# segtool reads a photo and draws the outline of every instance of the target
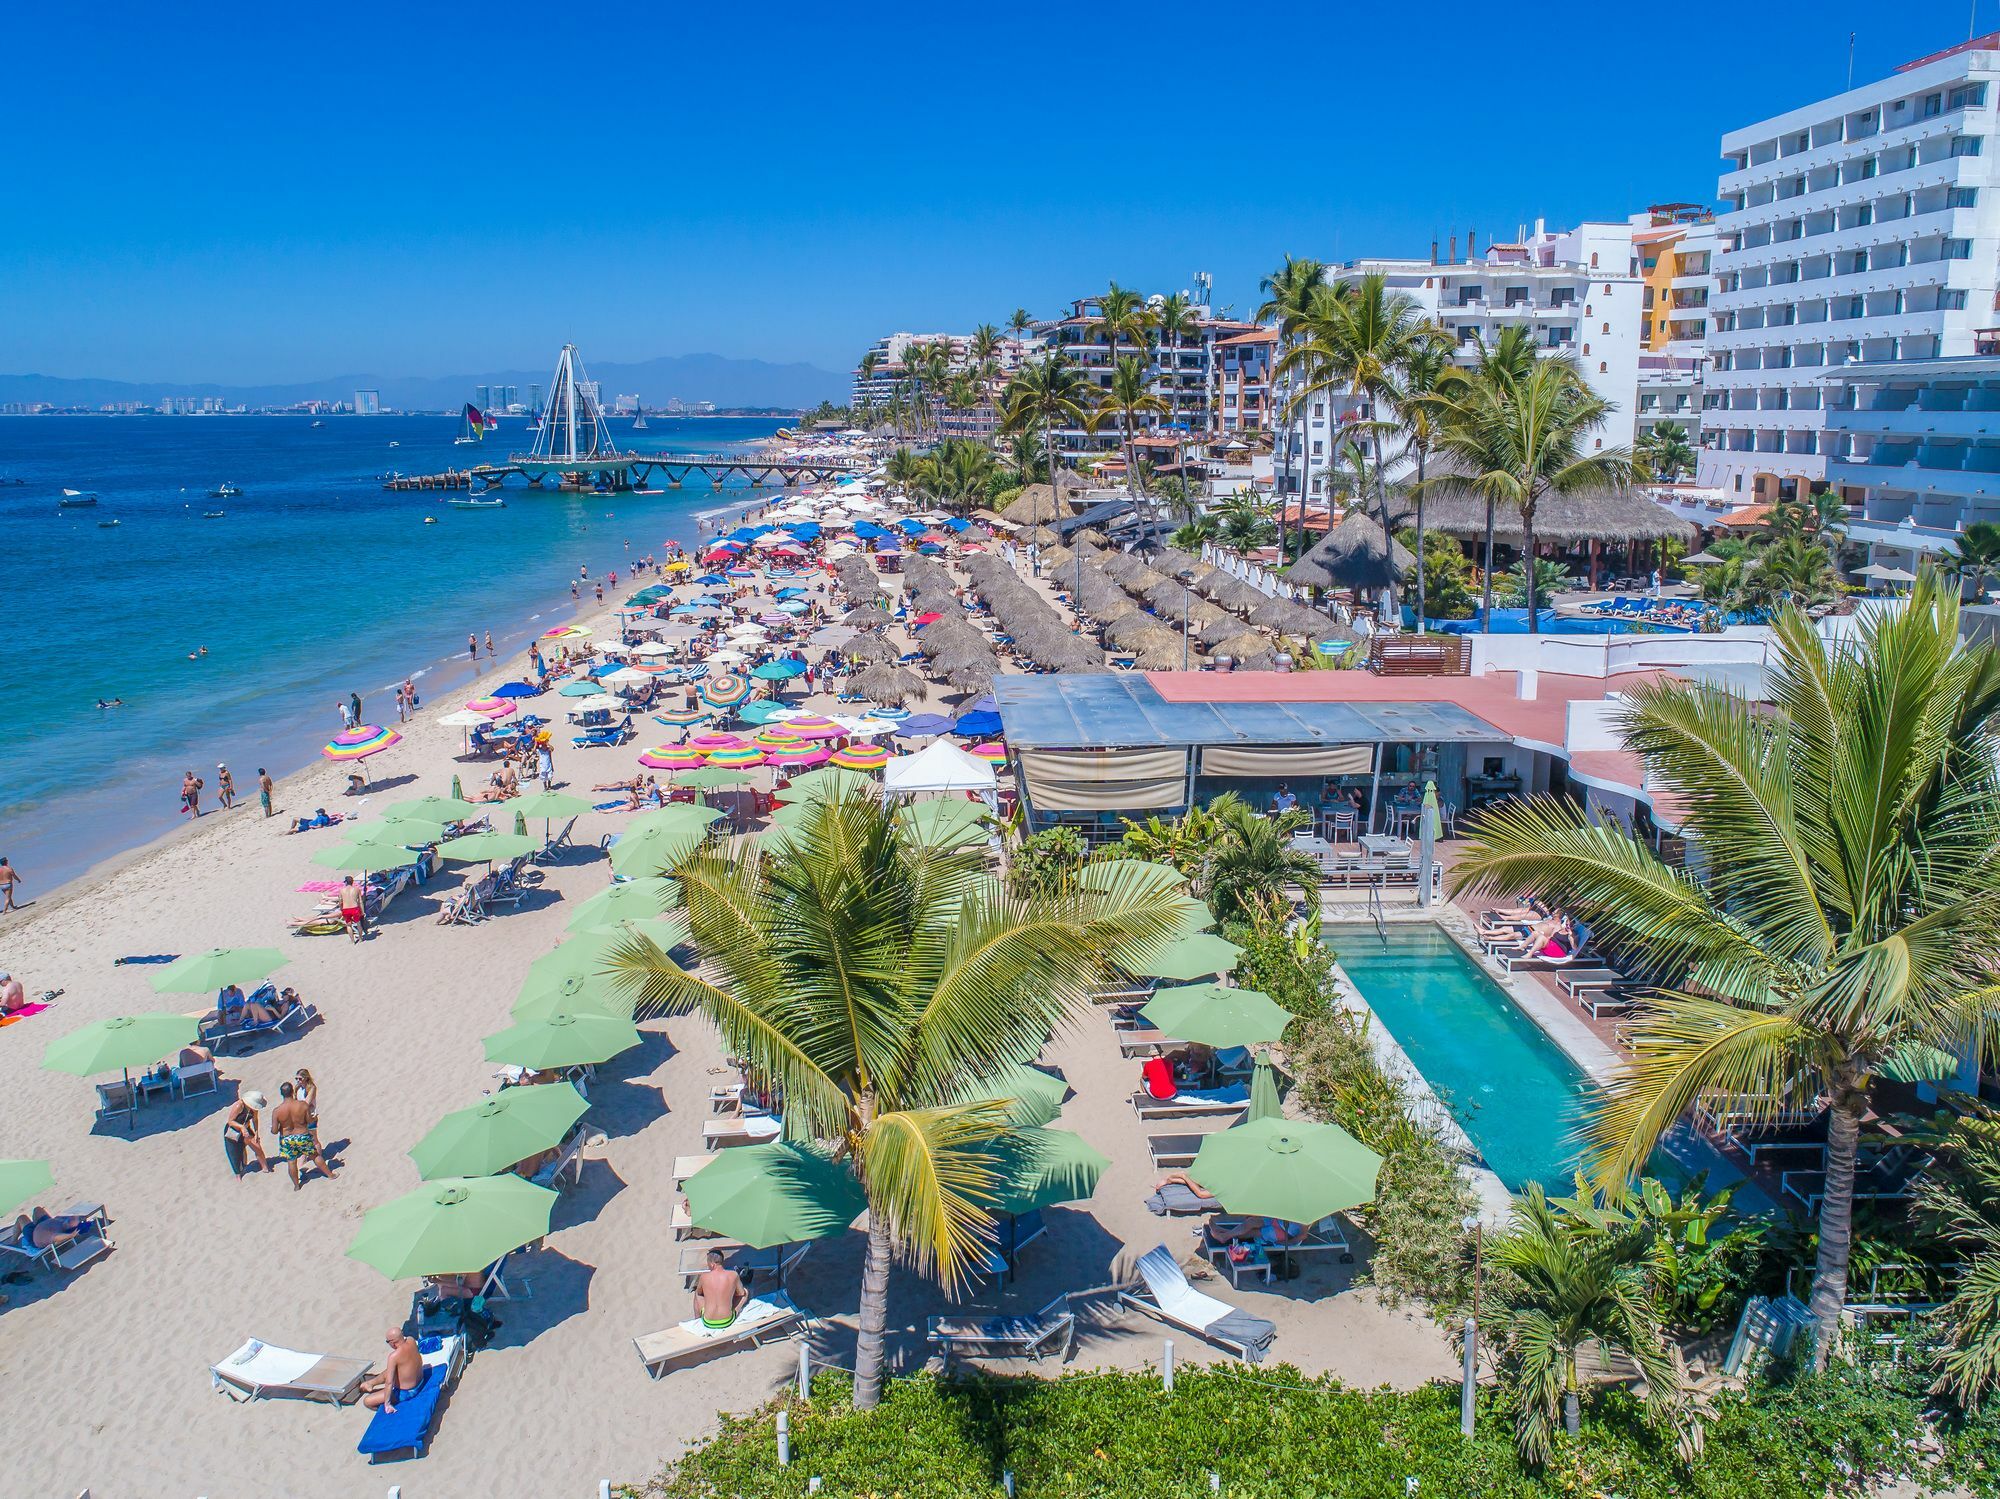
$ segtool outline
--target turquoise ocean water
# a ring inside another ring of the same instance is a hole
[[[387,492],[382,472],[429,473],[527,447],[526,419],[511,418],[480,448],[454,446],[456,417],[328,417],[321,427],[293,417],[0,417],[0,482],[0,515],[0,589],[7,621],[0,704],[0,847],[25,873],[30,897],[175,824],[180,772],[191,765],[213,785],[215,763],[226,760],[240,789],[252,788],[259,763],[281,776],[309,762],[339,722],[334,700],[359,691],[369,721],[394,721],[390,685],[416,671],[420,689],[446,690],[464,679],[466,633],[491,631],[504,656],[573,612],[568,583],[587,564],[594,579],[651,551],[666,539],[693,540],[702,512],[736,511],[758,493],[696,484],[654,495],[564,497],[511,484],[504,510],[456,511],[440,492]],[[766,419],[650,420],[644,433],[613,423],[619,445],[647,451],[718,451],[769,436],[781,423]],[[99,494],[95,508],[59,510],[62,487]],[[225,481],[245,491],[235,498],[208,498]],[[95,702],[118,697],[126,706],[105,712]]]

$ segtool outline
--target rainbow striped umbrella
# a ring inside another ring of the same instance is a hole
[[[644,767],[671,771],[695,769],[706,763],[701,754],[685,747],[664,746],[647,750],[638,755],[638,763]]]
[[[580,639],[593,634],[592,627],[585,625],[567,625],[553,628],[543,633],[541,639],[558,641]]]
[[[829,756],[831,764],[847,769],[868,771],[880,769],[887,764],[891,757],[887,749],[877,744],[852,744],[835,751]]]
[[[713,706],[732,706],[747,699],[752,692],[752,684],[744,677],[735,673],[723,673],[706,679],[700,687],[700,696],[703,701]]]
[[[996,742],[988,742],[971,747],[968,753],[973,757],[984,761],[996,768],[1002,767],[1006,763],[1007,753],[1004,745]]]
[[[815,766],[826,763],[830,757],[830,753],[821,747],[801,742],[788,747],[771,748],[765,751],[765,759],[772,764],[798,768]]]
[[[663,713],[654,715],[657,721],[668,727],[692,727],[706,722],[713,716],[708,710],[697,708],[672,709]]]
[[[322,753],[326,758],[337,761],[360,760],[387,749],[400,742],[403,736],[396,730],[376,725],[361,725],[343,731],[323,748]]]
[[[481,714],[490,719],[496,719],[517,712],[516,706],[512,700],[493,697],[483,697],[468,702],[464,706],[467,711]]]
[[[804,715],[783,720],[784,731],[800,739],[822,739],[840,737],[849,733],[847,727],[823,716],[813,715]]]
[[[692,736],[687,742],[687,747],[705,755],[714,751],[739,747],[748,742],[740,736],[724,732],[714,732]]]
[[[761,747],[770,748],[779,748],[798,747],[805,742],[802,737],[788,732],[784,728],[773,726],[762,730],[752,738],[750,742]]]
[[[764,751],[750,744],[742,744],[737,746],[715,750],[707,755],[707,765],[735,768],[747,768],[765,763],[766,756]]]

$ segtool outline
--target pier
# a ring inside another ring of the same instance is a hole
[[[386,490],[438,490],[471,489],[475,477],[484,477],[484,470],[459,470],[453,469],[439,474],[423,475],[408,475],[396,474],[385,477],[382,482]]]

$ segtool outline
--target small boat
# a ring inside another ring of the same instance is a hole
[[[433,525],[437,523],[435,517],[431,516],[427,516],[423,518],[423,524],[428,525]]]
[[[492,419],[468,402],[463,408],[459,435],[454,438],[455,445],[474,445],[482,442],[488,428],[493,425]]]
[[[645,418],[643,407],[637,411],[633,425],[633,430],[646,430],[648,425]]]
[[[240,497],[243,492],[240,488],[225,481],[208,492],[210,498],[223,498]]]
[[[316,419],[310,424],[313,429],[322,428],[324,425],[324,421]]]
[[[80,508],[96,506],[100,501],[95,493],[87,493],[64,487],[58,508]]]
[[[113,528],[119,526],[122,522],[118,519],[114,519],[99,521],[97,524],[99,528]]]
[[[395,448],[399,448],[400,444],[398,441],[393,440],[388,443],[388,447],[393,449]]]
[[[505,508],[505,499],[496,497],[488,498],[467,497],[447,499],[447,504],[455,508]]]
[[[214,519],[223,518],[227,512],[220,510],[204,511],[201,518],[208,519]]]

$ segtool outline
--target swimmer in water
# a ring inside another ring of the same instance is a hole
[[[115,698],[109,701],[99,698],[96,705],[101,709],[106,709],[119,707],[123,706],[122,698]]]

